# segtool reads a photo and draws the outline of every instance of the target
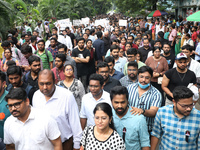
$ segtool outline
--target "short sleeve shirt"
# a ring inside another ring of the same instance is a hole
[[[77,69],[77,75],[80,76],[87,75],[89,70],[88,67],[87,63],[76,63]],[[83,49],[85,50],[81,51],[77,48],[72,51],[72,55],[70,56],[74,57],[85,58],[89,56],[90,56],[90,51],[87,49]]]
[[[46,52],[45,54],[45,49],[44,52],[40,55],[38,51],[37,52],[36,54],[41,58],[43,65],[43,69],[50,69],[50,67],[49,62],[53,62],[53,57],[50,51],[46,51],[48,52],[49,60],[49,61],[48,63]]]

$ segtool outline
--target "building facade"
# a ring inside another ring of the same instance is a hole
[[[192,14],[199,10],[200,10],[200,0],[176,0],[175,3],[175,13],[177,18],[180,14],[183,18],[187,17]]]

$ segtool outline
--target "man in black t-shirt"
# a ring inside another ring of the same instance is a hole
[[[77,39],[77,41],[78,47],[74,49],[73,49],[71,57],[75,60],[77,68],[77,75],[78,79],[80,79],[83,84],[85,88],[86,91],[87,83],[87,76],[89,71],[88,69],[88,65],[87,65],[90,59],[90,51],[88,49],[84,48],[85,39],[81,37],[82,38]]]
[[[164,53],[160,55],[164,57],[165,57],[168,63],[169,69],[173,68],[174,63],[175,59],[175,55],[171,53],[171,47],[169,43],[164,43],[163,45],[163,49]]]
[[[176,61],[177,66],[176,68],[170,69],[167,71],[165,73],[163,77],[162,84],[162,88],[163,90],[166,94],[166,100],[165,105],[169,105],[174,103],[172,101],[173,99],[173,91],[176,86],[185,86],[187,87],[191,82],[194,85],[196,85],[196,77],[194,73],[188,69],[187,68],[187,56],[183,53],[179,53],[176,58],[175,63]]]
[[[152,49],[149,45],[149,40],[148,39],[144,39],[143,42],[144,46],[138,49],[138,50],[142,55],[142,62],[144,63],[146,61],[148,54]]]

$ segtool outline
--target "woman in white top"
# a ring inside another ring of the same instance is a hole
[[[80,150],[90,150],[88,149],[97,150],[126,150],[125,145],[122,139],[118,133],[114,130],[114,125],[112,119],[112,109],[110,105],[106,103],[101,103],[97,104],[94,110],[94,114],[95,126],[90,126],[86,127],[83,133],[81,141],[81,146]]]

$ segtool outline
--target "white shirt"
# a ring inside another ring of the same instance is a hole
[[[104,102],[108,103],[112,107],[111,101],[110,98],[110,94],[108,92],[104,91],[103,92],[103,93],[100,99],[99,100],[95,100],[91,93],[92,92],[90,92],[86,94],[82,97],[82,101],[80,113],[80,118],[87,118],[87,126],[94,125],[95,125],[94,118],[94,116],[93,111],[97,104],[100,103]]]
[[[46,111],[56,120],[61,133],[61,138],[62,142],[64,142],[70,138],[72,136],[73,136],[74,148],[79,150],[80,146],[80,142],[82,134],[82,129],[80,123],[79,112],[77,104],[73,95],[70,91],[64,88],[58,86],[57,85],[54,93],[51,98],[47,101],[46,101],[45,97],[41,91],[37,90],[34,94],[32,101],[33,105],[33,107],[40,108]]]
[[[47,40],[45,43],[45,49],[47,49],[48,48],[50,44],[50,40]]]
[[[15,144],[15,149],[20,150],[54,150],[54,147],[50,140],[54,140],[58,138],[60,136],[60,132],[57,125],[56,121],[47,114],[46,114],[41,110],[36,109],[31,107],[31,111],[28,118],[25,123],[22,122],[15,117],[11,116],[7,118],[5,122],[4,129],[4,143],[7,144]]]
[[[58,42],[59,42],[66,45],[68,49],[72,50],[72,44],[71,39],[67,34],[66,37],[62,36],[63,35],[58,35]]]
[[[185,38],[183,45],[183,46],[189,44],[187,45],[194,46],[194,43],[192,39],[191,38],[187,40]]]

